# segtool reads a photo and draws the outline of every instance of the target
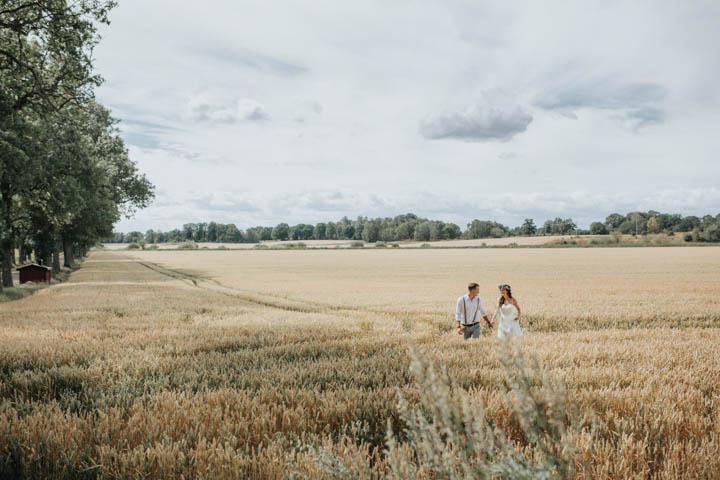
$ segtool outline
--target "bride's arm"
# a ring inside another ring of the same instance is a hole
[[[516,307],[517,311],[516,319],[519,321],[521,313],[521,310],[517,301],[517,299],[513,299],[515,307]]]
[[[497,313],[500,307],[500,297],[497,302],[496,308],[490,321],[491,321],[491,323],[495,320],[496,316]]]

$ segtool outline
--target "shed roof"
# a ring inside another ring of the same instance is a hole
[[[46,266],[42,265],[34,264],[29,264],[21,267],[17,267],[18,272],[20,270],[21,270],[34,267],[37,268],[39,268],[47,270],[51,270],[51,267]]]

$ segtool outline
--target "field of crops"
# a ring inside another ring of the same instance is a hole
[[[469,281],[478,281],[485,306],[492,312],[498,283],[510,283],[523,309],[524,338],[518,348],[547,367],[546,376],[562,383],[563,407],[545,401],[543,409],[560,409],[569,433],[565,439],[576,478],[715,478],[720,469],[720,248],[652,248],[616,249],[344,250],[240,251],[94,251],[68,282],[38,291],[34,296],[0,305],[0,478],[385,478],[421,459],[398,399],[433,413],[424,396],[443,392],[410,371],[408,345],[413,344],[423,359],[445,372],[455,387],[444,402],[463,401],[471,412],[485,412],[486,420],[512,443],[511,448],[531,463],[543,457],[514,408],[503,367],[509,354],[487,331],[479,341],[465,342],[452,330],[454,303]],[[460,451],[434,444],[441,464]],[[393,455],[386,455],[388,424],[398,436]],[[434,467],[426,462],[412,474],[431,479]],[[593,421],[575,422],[581,413]]]

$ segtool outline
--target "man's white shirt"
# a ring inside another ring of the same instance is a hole
[[[456,315],[456,321],[460,321],[461,325],[468,326],[473,324],[479,321],[478,313],[482,317],[487,315],[483,307],[479,296],[477,296],[471,301],[468,294],[467,294],[460,297],[457,302]],[[469,319],[466,321],[465,316],[466,312]]]

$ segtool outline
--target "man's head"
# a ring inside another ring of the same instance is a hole
[[[473,297],[479,294],[479,286],[476,282],[472,282],[468,284],[468,291],[470,296]]]

